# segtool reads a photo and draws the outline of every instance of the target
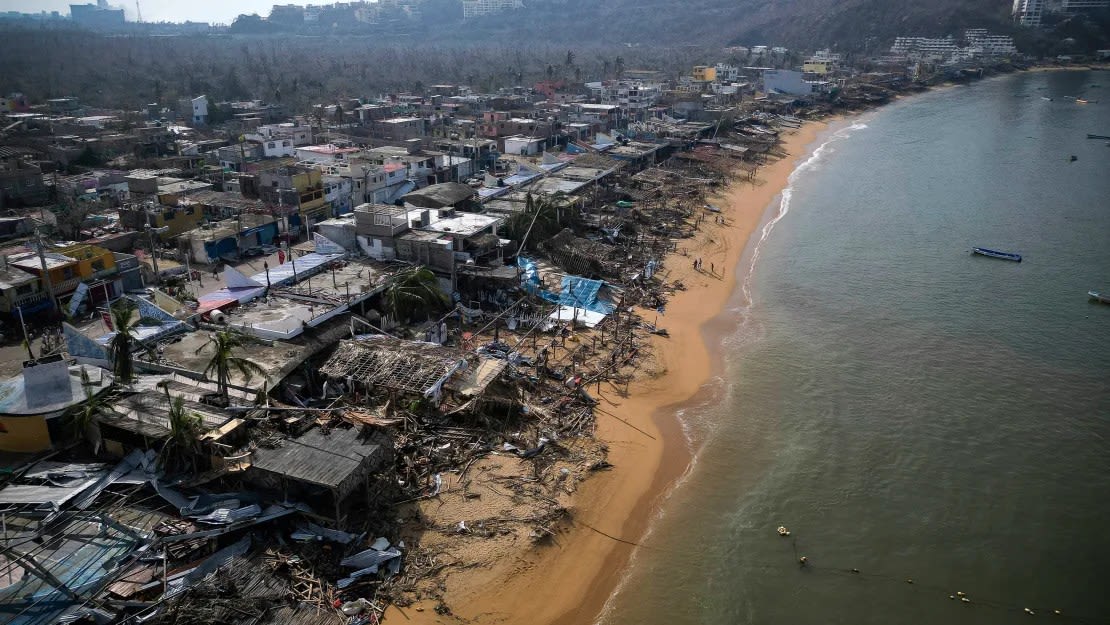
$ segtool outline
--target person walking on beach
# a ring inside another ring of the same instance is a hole
[[[715,269],[715,264],[711,262],[711,274],[715,275],[716,274]]]

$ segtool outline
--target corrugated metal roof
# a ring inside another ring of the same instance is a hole
[[[294,480],[336,489],[347,477],[355,473],[365,463],[371,462],[374,456],[380,456],[380,445],[362,443],[357,429],[336,429],[327,434],[316,427],[300,437],[283,441],[282,446],[276,449],[259,448],[253,454],[251,467],[287,477]]]

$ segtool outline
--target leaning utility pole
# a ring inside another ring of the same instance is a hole
[[[59,302],[54,289],[52,280],[45,256],[44,251],[44,244],[40,230],[35,231],[39,259],[43,274],[43,279],[48,293],[55,308],[59,313],[62,312]]]

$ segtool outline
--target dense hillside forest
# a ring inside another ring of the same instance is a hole
[[[353,20],[354,8],[325,8],[316,21],[307,24],[298,18],[290,19],[281,5],[270,16],[242,15],[230,28],[236,34],[269,34],[294,31],[307,34],[361,33],[423,35],[442,41],[465,41],[480,45],[491,43],[526,46],[537,42],[579,44],[755,45],[763,43],[799,47],[838,45],[850,50],[866,49],[905,34],[938,35],[955,34],[968,27],[1009,28],[1011,3],[1007,0],[935,0],[928,2],[901,0],[655,0],[523,0],[524,8],[464,21],[460,0],[423,0],[416,15],[407,18],[396,15],[369,25]]]
[[[850,50],[860,50],[888,44],[895,36],[907,34],[938,36],[957,33],[969,26],[1008,28],[1011,3],[1004,0],[934,0],[927,2],[904,0],[685,0],[681,2],[665,0],[525,0],[525,9],[486,18],[467,28],[492,35],[509,31],[526,41],[539,37],[556,37],[574,41],[604,40],[633,43],[660,42],[675,44],[757,45],[764,44],[798,47],[838,46]]]
[[[46,30],[0,32],[0,56],[7,61],[0,79],[0,93],[23,92],[33,101],[73,94],[91,106],[136,109],[149,103],[172,105],[181,97],[205,94],[217,102],[255,98],[282,104],[291,112],[304,112],[310,104],[334,102],[339,97],[371,98],[393,91],[421,91],[424,85],[445,82],[470,85],[483,92],[550,79],[578,82],[615,76],[619,68],[651,67],[675,75],[688,72],[692,65],[721,59],[721,48],[644,46],[635,49],[607,46],[575,46],[571,47],[490,45],[476,46],[410,41],[400,45],[375,38],[347,36],[320,37],[196,35],[175,37],[105,36],[81,31]]]
[[[613,77],[622,69],[651,68],[673,77],[700,63],[748,61],[723,51],[724,46],[779,45],[792,50],[786,57],[759,60],[785,66],[800,62],[801,55],[826,46],[853,57],[885,51],[897,35],[959,36],[966,27],[983,27],[1014,35],[1020,49],[1036,56],[1083,53],[1110,47],[1110,13],[1054,20],[1042,30],[1015,28],[1009,17],[1010,0],[687,0],[525,0],[526,8],[464,21],[459,0],[425,0],[413,18],[368,24],[357,22],[342,9],[329,9],[316,24],[295,24],[245,15],[223,33],[153,36],[140,25],[125,33],[102,35],[55,26],[0,25],[0,58],[4,59],[0,93],[23,92],[34,101],[71,94],[94,106],[134,108],[150,103],[173,104],[178,97],[206,94],[216,101],[253,98],[279,102],[294,112],[341,97],[371,97],[395,90],[413,90],[438,82],[466,83],[482,91],[552,79],[575,83]]]

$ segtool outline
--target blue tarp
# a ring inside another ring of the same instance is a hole
[[[613,312],[615,305],[610,301],[601,297],[600,290],[607,285],[602,281],[567,275],[562,278],[560,293],[554,293],[540,289],[541,283],[537,266],[535,262],[523,256],[518,256],[517,261],[518,266],[521,270],[521,287],[530,293],[538,295],[545,300],[565,306],[583,309],[607,315]]]
[[[563,276],[561,290],[555,302],[565,306],[572,306],[603,314],[611,314],[616,306],[610,301],[601,299],[599,295],[600,289],[605,286],[605,282],[576,276]]]
[[[517,264],[521,271],[521,286],[528,292],[535,294],[539,288],[540,282],[538,269],[536,263],[530,259],[522,256],[517,256]]]

